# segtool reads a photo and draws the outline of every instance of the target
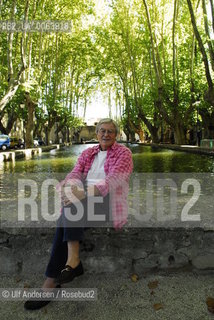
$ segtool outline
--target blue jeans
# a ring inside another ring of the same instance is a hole
[[[93,224],[87,223],[87,210],[88,206],[87,197],[81,201],[84,211],[83,220],[76,222],[72,222],[67,219],[65,213],[67,208],[69,209],[71,213],[75,215],[77,211],[75,205],[67,207],[63,207],[62,213],[60,217],[57,222],[57,226],[52,248],[50,259],[46,269],[45,276],[52,278],[57,278],[62,270],[65,266],[67,259],[67,255],[68,251],[67,246],[67,241],[82,241],[84,238],[84,230],[96,224],[95,222],[91,223]],[[109,196],[108,195],[103,199],[103,203],[96,203],[94,207],[95,208],[94,213],[97,214],[102,214],[106,216],[106,220],[110,218]],[[97,223],[97,226],[106,225],[103,223]]]

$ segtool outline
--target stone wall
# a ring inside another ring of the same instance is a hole
[[[194,269],[205,270],[214,269],[214,232],[200,229],[185,230],[185,229],[141,229],[137,228],[133,229],[124,229],[121,231],[115,231],[111,229],[88,229],[85,234],[85,239],[81,246],[81,259],[83,260],[85,269],[90,273],[115,272],[136,272],[141,276],[146,272],[151,272],[162,269],[176,269],[181,270],[186,269],[190,270]],[[0,230],[0,272],[6,274],[15,274],[20,275],[30,273],[44,273],[47,262],[50,254],[54,231],[53,229],[9,229],[5,230]]]
[[[84,141],[94,139],[96,139],[96,131],[95,133],[96,127],[94,126],[85,126],[83,127],[82,127],[80,132],[79,135],[79,140],[83,139]]]

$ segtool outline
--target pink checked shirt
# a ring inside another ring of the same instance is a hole
[[[112,213],[114,227],[117,229],[122,227],[127,221],[128,209],[127,199],[129,188],[129,178],[132,172],[133,168],[132,156],[131,152],[128,148],[123,145],[119,144],[116,141],[107,151],[107,155],[106,160],[104,166],[104,170],[106,175],[105,179],[104,179],[95,185],[99,190],[102,196],[105,197],[108,193],[110,194]],[[77,163],[73,169],[60,184],[63,185],[67,181],[72,179],[72,183],[77,184],[81,181],[82,183],[86,179],[89,169],[90,169],[96,154],[101,150],[99,145],[84,150],[78,159]]]

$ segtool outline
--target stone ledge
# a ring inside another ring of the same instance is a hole
[[[147,271],[169,269],[180,269],[185,268],[203,270],[210,270],[214,269],[214,232],[200,229],[176,229],[172,230],[164,229],[124,229],[121,231],[115,231],[111,229],[99,228],[101,229],[89,229],[85,234],[85,239],[81,246],[81,258],[84,262],[85,269],[90,273],[97,272],[95,273],[121,272],[121,269],[127,272],[136,272],[140,275]],[[44,273],[45,268],[50,254],[54,230],[29,229],[20,234],[10,233],[10,230],[0,230],[0,272],[6,274],[13,272],[14,274],[40,273]]]
[[[64,145],[63,145],[55,144],[57,145],[43,146],[42,146],[34,148],[23,149],[11,151],[0,152],[0,162],[9,161],[15,161],[16,159],[20,159],[24,158],[28,159],[32,157],[33,155],[37,154],[41,154],[42,152],[46,152],[50,151],[54,149],[60,149],[64,147]]]
[[[185,145],[167,144],[162,144],[150,143],[138,143],[139,145],[150,146],[156,148],[168,149],[172,150],[185,152],[197,154],[203,154],[213,156],[214,154],[214,150],[212,149],[206,148],[190,145]]]

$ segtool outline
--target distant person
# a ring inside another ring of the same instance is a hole
[[[95,213],[105,213],[107,219],[112,214],[114,228],[121,228],[127,221],[127,217],[128,207],[127,200],[129,185],[129,178],[133,169],[132,155],[130,150],[126,147],[117,143],[116,139],[118,132],[117,124],[110,118],[100,120],[96,127],[96,133],[99,144],[83,151],[79,158],[74,168],[58,186],[58,189],[63,188],[62,199],[63,206],[61,215],[58,222],[51,255],[45,274],[47,278],[44,282],[42,289],[54,288],[58,285],[72,281],[76,277],[84,273],[83,267],[79,257],[80,243],[83,239],[84,233],[84,226],[80,226],[74,227],[66,218],[66,210],[76,211],[75,201],[80,201],[84,209],[84,220],[87,215],[87,203],[93,195],[103,197],[103,202],[95,204]],[[42,300],[38,301],[28,300],[25,304],[25,308],[33,310],[41,308],[50,302]],[[69,188],[71,195],[68,199],[65,195],[65,188]]]
[[[175,132],[171,131],[170,136],[170,143],[173,144],[175,143],[174,133]]]
[[[200,146],[202,137],[202,131],[200,128],[197,132],[197,146]]]

